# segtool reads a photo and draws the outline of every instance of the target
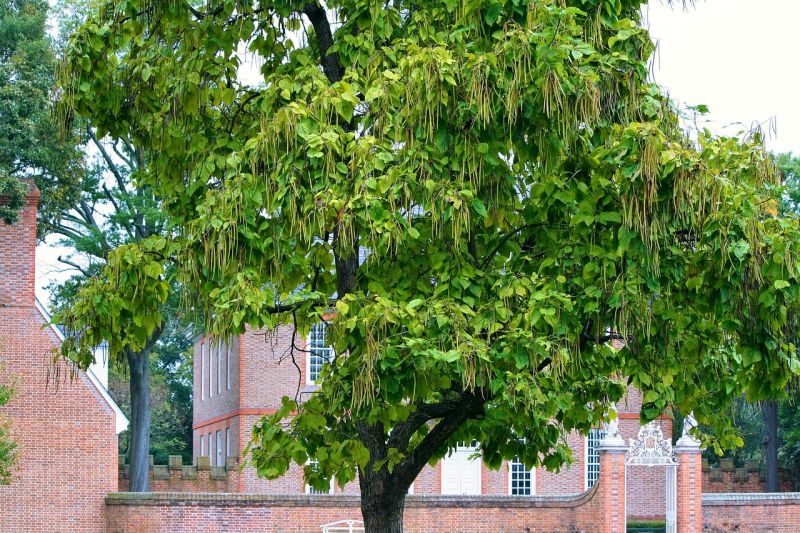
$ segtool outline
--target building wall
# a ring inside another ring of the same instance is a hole
[[[238,456],[245,448],[251,436],[251,429],[261,416],[274,413],[284,396],[297,399],[301,402],[317,388],[307,382],[306,338],[294,335],[292,326],[285,325],[268,332],[247,330],[238,340],[239,349],[230,361],[236,370],[230,395],[221,394],[208,397],[208,384],[205,385],[205,398],[195,393],[195,458],[200,454],[199,437],[206,438],[205,454],[215,463],[215,449],[208,449],[208,436],[229,428],[233,434],[231,450],[226,450],[225,455]],[[631,517],[659,517],[664,515],[665,481],[663,468],[632,467],[628,472],[628,510]],[[555,473],[539,468],[535,474],[536,495],[577,494],[587,490],[586,457],[586,438],[574,432],[566,437],[573,451],[573,464]],[[239,491],[274,494],[302,494],[305,489],[301,468],[293,466],[284,478],[277,480],[259,479],[252,468],[246,466],[239,481]],[[626,439],[635,438],[639,427],[638,419],[642,399],[639,391],[631,390],[618,405],[621,432]],[[508,466],[505,462],[499,470],[491,470],[483,466],[481,473],[481,493],[491,495],[508,495]],[[414,484],[413,490],[416,495],[437,495],[441,493],[441,466],[425,466]],[[195,386],[199,388],[201,357],[207,358],[202,364],[207,384],[209,371],[208,356],[202,348],[204,340],[200,338],[195,349]],[[358,482],[352,482],[343,488],[335,487],[333,493],[358,494]],[[671,435],[671,421],[662,420],[663,430],[666,437]]]
[[[15,397],[1,412],[11,420],[13,434],[19,446],[19,461],[10,486],[0,486],[0,531],[43,531],[99,532],[105,529],[104,495],[117,489],[117,443],[114,411],[82,371],[70,378],[70,369],[62,363],[53,366],[51,350],[61,342],[52,330],[43,328],[46,322],[35,306],[33,288],[34,283],[35,205],[30,205],[23,213],[21,221],[10,227],[0,222],[0,364],[6,365],[3,376],[13,375],[17,380]]]

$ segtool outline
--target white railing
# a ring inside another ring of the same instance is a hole
[[[358,520],[343,520],[320,526],[323,533],[362,533],[365,531],[363,522]]]

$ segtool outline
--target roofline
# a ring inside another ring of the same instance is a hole
[[[107,390],[92,371],[91,368],[87,368],[84,372],[91,382],[113,410],[115,414],[115,432],[117,435],[128,428],[129,420]],[[46,321],[49,327],[57,337],[62,344],[65,339],[63,332],[53,323],[52,317],[37,296],[35,299],[35,305],[37,309]]]

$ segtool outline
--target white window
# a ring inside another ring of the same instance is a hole
[[[308,484],[305,485],[305,494],[333,494],[333,479],[330,480],[330,486],[327,490],[323,490],[317,489]],[[310,465],[314,465],[318,464],[318,461],[309,461],[308,464]]]
[[[226,457],[231,457],[233,456],[231,450],[231,432],[230,428],[226,428],[225,432],[226,436],[226,448],[225,446],[226,453]]]
[[[207,341],[202,341],[200,348],[200,370],[201,400],[205,400],[205,355],[207,351]],[[201,441],[202,443],[202,436]]]
[[[306,367],[307,373],[307,382],[312,385],[319,380],[321,371],[324,365],[333,361],[334,355],[333,348],[327,344],[327,326],[323,321],[312,326],[309,334],[307,363]]]
[[[231,355],[231,342],[229,341],[226,345],[226,389],[229,390],[231,386],[231,369],[230,365]]]
[[[208,451],[209,463],[213,462],[214,457],[213,450],[213,436],[210,432],[207,436],[208,442]]]
[[[530,496],[535,495],[535,469],[527,469],[524,464],[516,459],[509,462],[509,494],[513,496]]]
[[[224,466],[223,449],[223,438],[222,431],[216,431],[216,466]]]
[[[205,452],[205,446],[203,434],[199,436],[200,446],[200,451],[199,456],[204,456]]]
[[[217,343],[217,394],[221,394],[222,365],[222,353],[225,348],[223,344],[219,340]]]
[[[477,443],[473,441],[469,447],[464,443],[460,443],[449,455],[442,459],[441,468],[442,481],[441,486],[443,495],[481,495],[481,467],[482,463],[479,457],[474,457],[477,450]]]
[[[208,382],[208,394],[209,398],[213,397],[214,387],[213,385],[214,381],[214,361],[216,354],[217,347],[215,342],[211,341],[209,344],[209,354],[208,365],[209,369]]]
[[[605,429],[593,428],[590,431],[586,439],[586,488],[587,490],[595,484],[599,477],[600,464],[599,461],[599,443],[606,434]]]

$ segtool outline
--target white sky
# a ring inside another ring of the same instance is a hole
[[[679,0],[672,7],[655,0],[646,10],[651,34],[659,46],[653,67],[655,79],[679,102],[691,105],[706,104],[711,110],[708,127],[721,133],[732,134],[748,127],[754,122],[765,123],[773,119],[778,132],[767,140],[767,148],[778,152],[789,151],[800,153],[800,29],[800,0],[702,0],[684,10]],[[37,295],[47,304],[47,293],[43,288],[54,279],[63,279],[68,273],[58,273],[64,268],[57,261],[58,254],[66,254],[67,250],[40,245],[37,251]]]

